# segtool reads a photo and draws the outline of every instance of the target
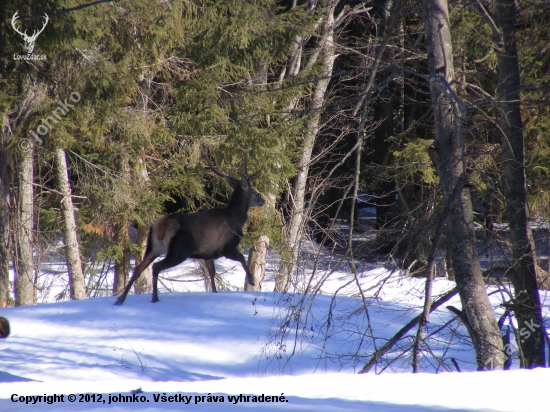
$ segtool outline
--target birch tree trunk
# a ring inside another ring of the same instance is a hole
[[[83,299],[87,298],[81,259],[73,204],[72,199],[65,152],[61,147],[55,150],[55,160],[57,173],[58,187],[63,197],[61,201],[62,230],[65,246],[64,248],[69,278],[69,282],[70,298],[74,300]]]
[[[283,292],[288,290],[290,283],[290,278],[295,268],[299,256],[300,244],[303,231],[305,213],[305,199],[308,174],[313,149],[320,127],[321,108],[324,104],[326,93],[332,74],[335,59],[334,32],[335,19],[334,12],[339,0],[333,0],[328,3],[323,26],[323,36],[319,39],[320,49],[320,57],[323,62],[323,72],[315,87],[310,107],[311,114],[308,123],[302,146],[302,151],[299,161],[298,170],[292,190],[292,200],[287,236],[288,245],[291,252],[290,261],[282,262],[275,280],[275,291]]]
[[[136,266],[142,262],[146,248],[150,226],[154,220],[152,216],[149,216],[149,218],[137,226],[137,238],[136,240],[138,253],[134,255]],[[152,264],[141,273],[141,274],[134,284],[134,294],[140,294],[152,292]],[[145,162],[141,159],[138,159],[135,172],[135,176],[138,186],[143,188],[143,193],[148,193],[149,187],[149,177]],[[128,270],[130,269],[128,263]]]
[[[15,278],[15,306],[32,305],[35,301],[34,262],[33,257],[33,228],[34,224],[33,207],[33,151],[34,147],[31,139],[30,144],[16,156],[17,160],[15,173],[17,186],[17,202],[15,206],[14,233],[15,259],[14,258]]]
[[[150,217],[144,221],[142,225],[138,224],[137,231],[137,238],[136,240],[138,253],[134,255],[136,268],[143,259],[147,244],[149,229],[154,220],[152,216],[148,216]],[[152,264],[144,270],[134,284],[134,294],[142,294],[152,292]],[[134,178],[136,179],[138,186],[143,188],[144,193],[148,193],[149,189],[149,176],[146,164],[142,158],[138,158],[134,174]],[[153,76],[153,73],[146,73],[140,83],[141,93],[142,97],[141,104],[141,109],[144,116],[149,115],[148,106],[149,98]]]
[[[430,90],[435,126],[435,149],[431,154],[440,180],[445,203],[450,202],[449,217],[447,221],[452,262],[464,314],[463,318],[467,324],[475,350],[479,369],[502,369],[503,365],[502,341],[492,308],[487,295],[476,250],[472,204],[469,189],[463,186],[465,169],[463,162],[462,108],[454,92],[454,74],[452,48],[447,0],[422,0],[425,24]],[[456,198],[452,199],[455,188],[460,188],[460,192]]]
[[[144,270],[134,284],[134,294],[141,294],[148,293],[152,291],[152,265]],[[149,231],[149,226],[142,225],[138,225],[137,230],[137,245],[141,253],[134,255],[135,261],[136,266],[142,262],[146,248]]]
[[[34,138],[21,138],[16,146],[7,153],[6,149],[10,138],[14,136],[14,131],[20,128],[25,129],[24,124],[35,106],[43,101],[45,94],[45,88],[43,84],[33,83],[32,78],[27,76],[18,87],[25,90],[18,101],[7,107],[3,115],[2,124],[0,163],[0,231],[0,297],[3,306],[9,298],[9,287],[8,274],[10,254],[12,259],[15,273],[15,284],[14,293],[16,306],[33,304],[35,300],[35,286],[33,248],[34,211],[33,186],[34,171],[33,166],[33,160]],[[4,73],[5,67],[0,62],[0,74]],[[4,43],[0,40],[0,48],[4,48]]]
[[[128,222],[124,221],[116,225],[115,242],[121,249],[121,253],[115,260],[114,270],[113,293],[114,296],[120,295],[124,289],[128,281],[130,266],[129,239]]]
[[[515,37],[515,25],[517,6],[515,0],[496,0],[496,21],[501,33],[497,38],[502,46],[497,48],[498,68],[497,73],[498,79],[499,113],[499,123],[502,134],[502,153],[504,165],[502,179],[510,233],[510,238],[514,263],[510,272],[515,293],[514,310],[518,325],[518,329],[530,332],[522,335],[520,342],[523,364],[528,368],[545,367],[545,339],[543,329],[543,321],[536,272],[534,243],[530,226],[526,189],[523,124],[521,119],[520,72]]]
[[[248,266],[254,280],[255,286],[250,285],[246,279],[244,282],[244,291],[261,291],[262,283],[265,277],[266,265],[269,243],[269,237],[264,235],[254,245],[254,247],[250,248]]]
[[[249,250],[248,264],[247,264],[254,281],[254,285],[250,285],[246,278],[244,280],[244,291],[261,291],[263,281],[265,277],[267,257],[270,240],[268,236],[263,234],[260,238]],[[268,81],[268,73],[269,65],[266,63],[260,63],[252,83],[258,86],[263,91]],[[250,212],[265,216],[267,213],[267,208],[272,208],[275,204],[276,198],[272,193],[267,193],[266,196],[269,200],[263,208],[258,208]],[[254,229],[252,223],[248,230]],[[296,63],[291,61],[291,66]]]

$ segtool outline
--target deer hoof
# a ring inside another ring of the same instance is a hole
[[[115,306],[120,306],[122,305],[124,301],[119,298],[115,303]]]

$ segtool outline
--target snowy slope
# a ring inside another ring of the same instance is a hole
[[[317,346],[314,338],[292,358],[274,361],[261,355],[272,324],[272,317],[283,301],[280,294],[264,293],[225,292],[217,294],[193,292],[162,294],[159,303],[151,304],[149,295],[129,296],[123,307],[113,307],[114,297],[45,304],[28,307],[3,309],[0,314],[10,318],[13,333],[0,346],[0,411],[173,411],[185,409],[214,411],[243,410],[254,407],[271,410],[374,411],[441,411],[450,408],[461,410],[533,411],[546,409],[545,389],[550,378],[550,370],[471,373],[407,374],[358,375],[353,373],[355,365],[325,362],[320,367]],[[378,311],[373,306],[371,316],[376,319],[374,327],[388,338],[414,314],[403,310],[402,303],[380,302]],[[49,405],[43,402],[27,405],[24,396],[63,394],[64,401]],[[328,344],[327,350],[337,352],[348,345],[343,329]],[[145,402],[109,402],[109,396],[128,395],[139,388],[144,392],[135,394]],[[228,399],[230,395],[278,396],[279,402],[252,402],[253,398]],[[316,300],[314,312],[319,316],[327,312],[331,297],[323,296]],[[456,355],[465,367],[473,355],[466,344]],[[161,395],[177,395],[190,403],[162,402]],[[78,402],[81,394],[95,394],[95,401],[84,402]],[[435,323],[443,323],[449,315],[442,312],[433,318]],[[515,395],[522,392],[534,394],[519,401]],[[76,403],[69,402],[68,394],[77,394]],[[353,303],[358,298],[348,298],[347,304]],[[393,306],[394,312],[383,311]]]

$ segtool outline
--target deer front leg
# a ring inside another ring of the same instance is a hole
[[[240,262],[246,274],[246,278],[249,284],[253,286],[255,285],[254,280],[249,270],[244,257],[241,253],[236,250],[226,255],[225,256],[225,257],[231,260]]]

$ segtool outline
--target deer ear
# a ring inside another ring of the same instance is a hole
[[[240,184],[243,189],[247,189],[249,186],[249,184],[247,178],[243,176],[241,179]]]

